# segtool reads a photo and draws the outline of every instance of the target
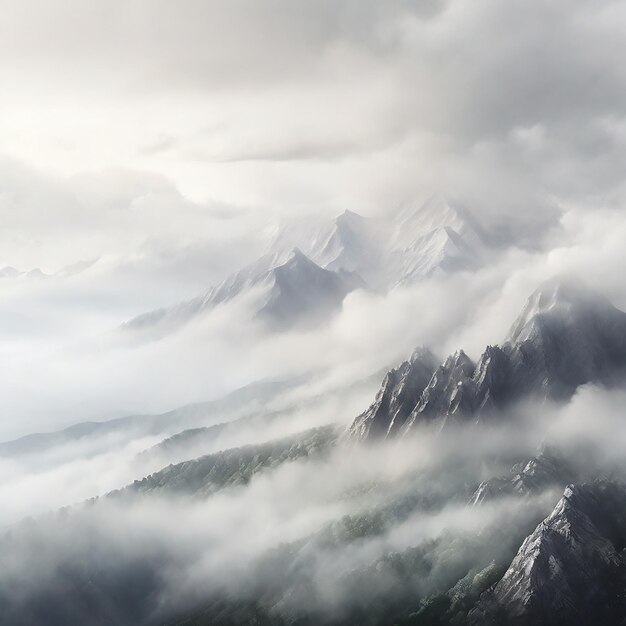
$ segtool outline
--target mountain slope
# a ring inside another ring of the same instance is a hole
[[[623,552],[626,542],[626,490],[623,485],[602,481],[589,484],[568,486],[552,513],[524,541],[509,568],[493,590],[484,594],[478,607],[469,615],[473,624],[497,624],[551,626],[570,624],[620,624],[626,611],[626,563]]]
[[[328,225],[320,230],[310,244],[308,251],[310,257],[317,263],[326,269],[353,271],[363,275],[368,272],[379,259],[377,246],[375,240],[372,221],[356,213],[346,210]]]
[[[296,379],[289,381],[263,381],[252,383],[217,399],[185,406],[161,414],[151,415],[131,415],[100,422],[93,421],[77,423],[62,430],[45,433],[35,433],[10,441],[0,442],[0,458],[9,458],[21,455],[42,455],[56,447],[74,443],[78,441],[82,443],[92,442],[96,445],[112,445],[125,442],[134,437],[143,437],[156,434],[176,432],[188,427],[208,424],[253,414],[261,418],[266,412],[258,412],[280,394],[294,388],[302,380]],[[85,446],[90,452],[93,448]]]
[[[321,455],[328,450],[336,440],[337,431],[334,425],[312,429],[289,437],[261,444],[244,446],[219,452],[169,466],[140,480],[120,491],[114,492],[109,495],[131,497],[135,494],[156,493],[178,495],[208,495],[223,487],[246,484],[254,474],[268,468],[277,466],[284,462]]]
[[[313,223],[309,220],[300,220],[282,226],[274,237],[269,247],[269,254],[283,254],[284,250],[297,246],[312,260],[323,268],[335,271],[356,272],[370,286],[375,288],[386,287],[385,281],[381,276],[386,266],[385,252],[387,239],[384,235],[387,226],[378,219],[367,218],[352,211],[347,210],[331,220],[321,223]]]
[[[486,254],[487,246],[480,228],[469,215],[440,195],[435,195],[416,209],[412,207],[405,207],[395,214],[392,220],[390,239],[391,243],[390,257],[395,268],[395,284],[407,284],[437,272],[450,273],[465,269],[474,269],[481,264]]]
[[[321,268],[296,248],[285,254],[265,255],[252,264],[230,276],[217,286],[211,288],[204,294],[189,301],[170,308],[160,309],[138,316],[123,325],[123,329],[134,331],[170,331],[226,302],[251,294],[255,295],[253,316],[277,326],[285,326],[324,318],[339,308],[345,296],[355,288],[363,286],[362,282],[357,276],[344,272],[334,272]]]
[[[465,421],[469,419],[481,419],[501,410],[522,399],[563,401],[569,399],[580,385],[587,383],[613,385],[623,380],[626,369],[626,314],[616,308],[607,300],[577,281],[565,277],[546,281],[531,296],[502,346],[488,346],[476,364],[460,349],[435,370],[420,394],[402,399],[401,413],[408,415],[400,432],[407,433],[419,423],[437,421],[443,426],[450,421]],[[392,417],[390,411],[380,403],[377,421],[390,423]],[[357,435],[363,418],[358,416],[351,429]],[[390,383],[386,378],[379,394],[383,398]],[[422,386],[422,380],[414,379],[414,384]],[[397,375],[390,371],[390,379]]]
[[[356,418],[350,428],[349,432],[352,437],[362,441],[395,435],[404,424],[411,406],[415,404],[431,378],[436,366],[436,357],[428,350],[424,348],[419,348],[414,351],[409,360],[387,373],[374,401],[367,410]]]
[[[315,262],[326,269],[356,272],[373,288],[385,289],[408,284],[440,272],[449,273],[478,267],[486,257],[488,248],[485,235],[470,215],[439,194],[419,206],[409,205],[381,217],[367,218],[351,211],[346,211],[332,220],[316,227],[309,222],[293,223],[281,228],[270,245],[270,254],[276,254],[296,245]]]
[[[411,206],[381,218],[367,218],[351,211],[346,211],[330,221],[320,224],[310,220],[297,221],[280,228],[268,247],[268,252],[253,263],[232,274],[200,296],[171,307],[162,308],[139,315],[122,325],[122,329],[150,336],[166,334],[221,304],[247,297],[254,299],[252,316],[262,319],[279,329],[301,323],[315,323],[337,310],[346,294],[352,290],[364,286],[384,290],[411,283],[440,272],[447,273],[476,268],[485,260],[488,248],[481,230],[470,215],[440,196],[436,196],[416,208]]]
[[[543,450],[539,455],[528,460],[517,464],[512,467],[508,476],[492,478],[482,482],[471,497],[470,502],[472,506],[481,505],[501,497],[521,495],[523,496],[540,492],[547,489],[558,487],[562,489],[569,483],[576,478],[576,472],[562,456],[554,450]]]

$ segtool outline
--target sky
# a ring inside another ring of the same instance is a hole
[[[626,137],[624,47],[620,29],[625,10],[620,2],[607,0],[591,3],[573,0],[501,3],[496,0],[407,2],[271,0],[265,2],[196,0],[173,4],[164,0],[95,0],[89,4],[67,0],[2,1],[0,84],[2,91],[0,145],[8,158],[62,180],[87,172],[94,176],[108,170],[131,170],[165,178],[193,201],[282,210],[336,211],[347,206],[375,212],[431,188],[451,188],[478,198],[487,212],[520,210],[518,202],[545,193],[574,202],[615,203],[624,192],[621,173]]]
[[[218,394],[253,378],[318,367],[330,354],[356,377],[375,371],[424,341],[443,354],[460,343],[477,352],[486,341],[500,341],[525,298],[541,279],[557,271],[577,270],[623,306],[626,296],[614,268],[623,263],[626,132],[626,45],[622,31],[626,7],[618,1],[448,1],[298,0],[190,0],[174,3],[163,0],[0,0],[0,265],[70,275],[65,281],[15,281],[2,283],[0,346],[6,403],[12,415],[0,428],[7,436],[130,410],[156,410]],[[101,349],[109,331],[134,315],[193,296],[261,254],[277,222],[308,214],[332,217],[347,208],[366,215],[382,215],[405,203],[418,203],[436,191],[461,197],[482,226],[514,246],[498,267],[486,267],[471,286],[459,279],[421,286],[388,299],[362,293],[350,297],[339,319],[319,333],[268,341],[230,330],[227,315],[187,332],[180,340],[131,351]]]

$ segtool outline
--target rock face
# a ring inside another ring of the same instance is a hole
[[[493,589],[483,594],[478,605],[470,614],[470,623],[475,625],[492,624],[551,626],[594,624],[619,624],[626,614],[626,565],[623,552],[626,540],[626,487],[603,480],[589,484],[567,487],[562,498],[551,513],[523,543],[507,571]]]
[[[337,272],[323,269],[309,259],[300,251],[295,249],[287,262],[270,271],[264,280],[268,290],[268,296],[256,315],[275,325],[290,326],[301,321],[318,320],[339,309],[344,298],[351,290],[364,285],[357,276],[343,271]]]
[[[544,450],[537,456],[523,463],[519,463],[512,467],[509,476],[493,478],[482,482],[471,497],[470,504],[476,506],[502,496],[527,495],[541,491],[548,488],[555,487],[562,488],[576,478],[575,471],[561,455],[551,450]]]
[[[415,382],[414,393],[408,395],[401,410],[394,404],[394,412],[407,416],[402,426],[392,432],[408,433],[419,423],[438,421],[442,426],[455,421],[480,420],[522,399],[528,398],[561,401],[568,400],[580,385],[587,383],[611,385],[623,379],[626,368],[626,314],[616,308],[607,300],[575,280],[561,278],[548,281],[533,293],[502,346],[488,346],[476,364],[460,349],[437,368],[421,392],[417,394],[423,378]],[[392,387],[399,370],[393,370],[385,381],[377,402],[371,408],[377,407],[377,421],[391,423],[393,417],[385,407],[385,388]],[[364,416],[359,416],[353,425],[353,431],[360,432],[357,422],[361,423]],[[388,432],[385,428],[372,430],[370,436]],[[407,378],[411,372],[402,370]]]
[[[397,368],[387,373],[372,405],[363,413],[357,417],[351,426],[349,432],[352,437],[362,441],[393,436],[402,428],[408,416],[411,407],[415,405],[432,376],[435,370],[437,361],[435,356],[428,350],[424,348],[418,348],[413,353],[410,359],[404,362]]]
[[[510,356],[513,384],[530,388],[543,388],[547,396],[554,399],[568,399],[579,385],[589,382],[610,384],[623,375],[626,362],[626,314],[616,308],[604,297],[574,279],[554,279],[547,282],[531,296],[521,314],[511,330],[505,346]]]

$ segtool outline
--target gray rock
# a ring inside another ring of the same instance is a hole
[[[552,513],[526,538],[502,579],[482,596],[477,606],[469,615],[471,625],[498,624],[549,626],[585,624],[618,624],[626,613],[626,600],[624,593],[626,582],[626,564],[623,553],[626,536],[626,489],[623,485],[605,481],[598,481],[590,484],[568,486]]]
[[[510,476],[492,478],[481,483],[470,499],[470,505],[475,506],[502,496],[525,495],[530,495],[549,488],[562,488],[576,479],[576,472],[564,458],[552,451],[543,451],[537,456],[525,462],[517,464],[511,468]]]
[[[569,399],[580,385],[590,383],[610,386],[624,380],[626,365],[626,314],[613,306],[608,300],[574,280],[567,278],[557,278],[546,282],[533,293],[502,346],[487,346],[476,364],[460,349],[435,370],[418,397],[417,393],[423,382],[421,377],[413,383],[409,380],[411,373],[404,364],[389,373],[375,402],[366,413],[356,419],[350,430],[360,439],[361,426],[368,418],[385,427],[372,429],[373,434],[409,433],[419,423],[439,421],[442,427],[451,422],[481,421],[524,399],[563,401]],[[392,410],[402,418],[394,422],[389,414],[393,392],[401,379],[414,392],[396,399]],[[394,428],[390,431],[387,425],[394,423]]]
[[[413,353],[410,359],[387,373],[374,401],[367,410],[356,418],[349,429],[349,435],[355,439],[363,441],[386,437],[395,435],[403,426],[411,409],[419,399],[424,389],[431,379],[435,370],[437,361],[435,356],[428,350],[424,348],[418,348]]]

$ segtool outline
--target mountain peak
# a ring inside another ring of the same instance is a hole
[[[488,345],[476,364],[462,349],[453,353],[437,368],[419,396],[409,395],[402,407],[403,426],[401,432],[409,432],[415,424],[438,419],[444,424],[459,419],[482,420],[522,399],[547,399],[559,402],[569,399],[580,385],[590,383],[613,386],[626,380],[626,314],[580,281],[569,277],[556,277],[542,284],[532,295],[513,328],[509,341],[501,347]],[[360,434],[367,419],[379,419],[379,412],[389,421],[387,398],[391,397],[385,389],[370,410],[355,420],[353,430]],[[420,360],[411,358],[410,365]]]
[[[512,327],[507,339],[507,343],[518,343],[527,339],[532,335],[540,321],[546,317],[559,318],[563,321],[572,320],[581,316],[587,316],[608,311],[616,311],[615,307],[603,296],[589,287],[579,278],[569,275],[557,275],[543,282],[529,297],[520,315]]]
[[[292,260],[299,260],[297,261],[305,260],[309,261],[308,257],[301,251],[299,247],[293,247],[289,254],[289,255],[287,263],[288,262]]]
[[[337,216],[336,220],[341,220],[345,219],[354,220],[364,220],[365,218],[361,215],[349,209],[345,209],[341,214]]]
[[[438,363],[437,359],[430,349],[424,346],[419,345],[415,348],[412,353],[409,359],[409,362],[412,363],[419,360],[426,363],[430,363],[433,371],[434,371]]]
[[[287,273],[297,275],[327,272],[301,251],[299,247],[294,247],[283,261],[270,269],[269,275],[283,274]]]
[[[436,192],[427,199],[423,204],[420,209],[423,212],[444,212],[457,213],[457,211],[444,193],[440,192]]]
[[[443,194],[437,194],[432,196],[418,206],[412,205],[406,206],[400,210],[398,215],[400,223],[411,227],[414,233],[419,233],[423,235],[429,232],[446,227],[451,227],[458,231],[466,226],[466,220],[457,207],[453,206]]]
[[[575,276],[566,274],[553,276],[553,277],[543,282],[533,293],[530,299],[535,301],[539,307],[550,308],[555,306],[576,304],[593,301],[604,300],[603,296],[587,286],[582,280]]]

